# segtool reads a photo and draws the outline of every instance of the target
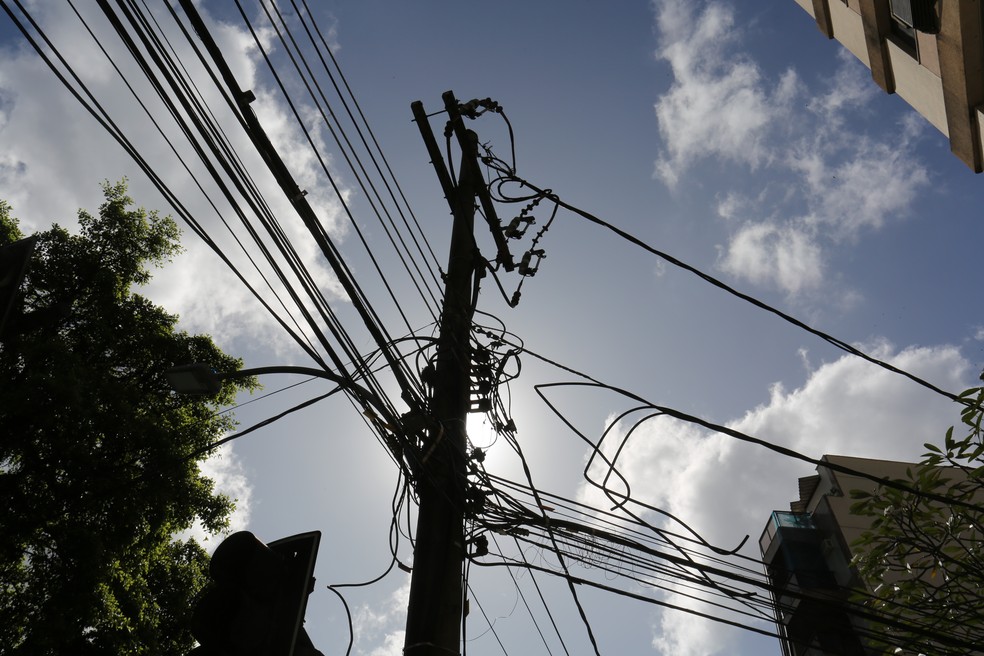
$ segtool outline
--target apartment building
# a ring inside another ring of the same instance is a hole
[[[870,526],[871,518],[851,513],[853,490],[874,491],[878,484],[871,479],[907,479],[906,470],[916,466],[910,463],[840,456],[824,455],[816,474],[799,479],[799,493],[787,511],[773,511],[761,535],[760,548],[770,585],[777,627],[784,656],[869,656],[885,653],[874,649],[870,637],[885,634],[887,627],[882,621],[870,622],[872,607],[858,602],[857,593],[864,595],[882,585],[891,585],[901,577],[908,576],[903,566],[888,575],[892,580],[862,581],[851,562],[853,554],[852,546]],[[984,645],[979,650],[973,641],[984,632],[984,612],[966,599],[955,598],[962,624],[968,629],[962,636],[951,636],[961,642],[948,652],[978,656],[984,653]],[[961,555],[977,553],[973,543],[982,544],[979,530],[971,527],[971,534],[961,533]],[[940,472],[949,485],[967,480],[965,472],[953,467],[943,467]],[[984,499],[978,493],[972,502],[984,508]],[[976,646],[967,650],[968,641]]]
[[[870,69],[874,82],[886,92],[900,96],[949,139],[951,151],[976,173],[984,170],[984,50],[982,0],[795,0],[799,5],[813,17],[820,31],[830,39],[836,39]]]

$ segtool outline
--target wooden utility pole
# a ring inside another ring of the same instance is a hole
[[[443,97],[450,121],[462,147],[461,171],[456,185],[452,182],[420,101],[412,104],[413,113],[453,214],[453,223],[433,387],[432,407],[434,423],[425,452],[427,456],[418,473],[417,489],[419,505],[404,650],[406,656],[445,656],[459,653],[464,600],[463,569],[465,555],[464,514],[467,467],[465,422],[469,408],[470,369],[471,365],[470,332],[475,307],[474,282],[479,264],[474,235],[475,198],[482,183],[477,163],[477,136],[463,128],[457,100],[449,90]]]

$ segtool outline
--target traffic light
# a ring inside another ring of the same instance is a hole
[[[248,531],[240,531],[231,535],[216,548],[209,565],[210,582],[194,609],[190,629],[200,646],[190,653],[194,656],[320,656],[302,627],[308,596],[314,585],[313,571],[321,535],[318,531],[300,534],[265,544]]]

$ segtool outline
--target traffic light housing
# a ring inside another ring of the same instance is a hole
[[[231,534],[216,548],[209,565],[210,582],[199,599],[193,612],[190,629],[200,646],[191,652],[195,656],[313,656],[321,654],[313,646],[302,627],[308,596],[314,585],[313,572],[321,534],[317,531],[297,535],[265,544],[247,530]]]

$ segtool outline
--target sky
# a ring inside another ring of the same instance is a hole
[[[489,97],[501,104],[514,131],[516,174],[657,249],[861,351],[953,393],[972,386],[984,365],[984,321],[979,304],[980,179],[951,154],[945,137],[897,97],[881,94],[864,65],[820,32],[796,2],[721,1],[418,3],[368,1],[311,3],[326,40],[403,196],[434,256],[424,269],[444,269],[452,221],[410,109],[412,100],[437,113],[447,89],[463,100]],[[959,418],[953,403],[924,386],[858,358],[570,212],[561,211],[538,242],[546,255],[513,309],[488,276],[477,306],[486,325],[502,324],[532,352],[656,403],[819,459],[824,453],[914,461]],[[786,508],[811,465],[665,415],[632,427],[634,400],[601,387],[539,386],[583,380],[526,353],[519,376],[509,384],[510,412],[538,489],[607,508],[610,503],[583,477],[591,452],[572,426],[616,461],[635,498],[678,517],[712,544],[731,548],[750,536],[741,553],[753,558],[770,510]],[[313,529],[324,533],[306,627],[323,653],[342,653],[350,638],[345,609],[325,585],[370,582],[388,569],[398,469],[351,404],[337,394],[239,439],[204,465],[238,502],[233,528],[247,528],[266,541]],[[136,202],[164,213],[177,213],[127,154],[79,105],[4,14],[0,19],[0,190],[27,233],[57,223],[73,228],[77,208],[97,208],[101,181],[127,177]],[[391,334],[434,336],[434,319],[387,245],[386,229],[374,219],[372,192],[361,183],[328,128],[348,126],[344,113],[323,121],[296,83],[286,83],[318,150],[310,148],[233,3],[204,1],[200,8],[242,87],[257,95],[252,107]],[[184,254],[158,272],[144,293],[180,317],[184,330],[211,333],[226,352],[243,358],[247,367],[315,363],[189,228],[184,230]],[[200,165],[182,166],[67,2],[26,2],[30,13],[154,169],[249,278],[248,263],[220,222],[234,218]],[[527,572],[474,566],[470,569],[466,653],[595,653],[566,585],[557,577],[537,577],[563,638],[542,629],[550,624]],[[646,653],[680,656],[781,653],[774,638],[580,585],[578,592],[600,653]],[[218,118],[360,353],[375,348],[339,283],[215,92],[196,71],[190,47],[162,6],[148,2]],[[351,610],[355,655],[400,654],[409,575],[395,567],[369,586],[339,588]],[[244,428],[330,390],[326,380],[264,376],[264,390],[234,410]],[[81,15],[154,115],[166,126],[166,113],[94,3],[78,3]],[[468,428],[473,445],[488,446],[487,469],[521,479],[520,462],[475,414]],[[487,115],[470,125],[503,159],[510,154],[509,134],[499,117]],[[622,581],[622,588],[714,614],[669,580],[661,591]],[[283,50],[257,4],[244,7],[274,61],[284,63]],[[412,563],[412,548],[404,535],[396,548],[401,562]],[[654,526],[674,526],[662,515],[650,514]],[[484,255],[492,252],[487,234],[478,236]],[[606,577],[582,564],[576,575]],[[289,22],[296,18],[290,2],[280,2]],[[177,154],[188,154],[172,124]],[[549,554],[526,552],[528,558],[550,563]],[[519,278],[501,276],[506,289],[515,289]],[[314,152],[325,154],[330,184]],[[550,214],[538,206],[536,231]],[[769,632],[767,620],[741,621]],[[260,296],[285,297],[275,285]]]

